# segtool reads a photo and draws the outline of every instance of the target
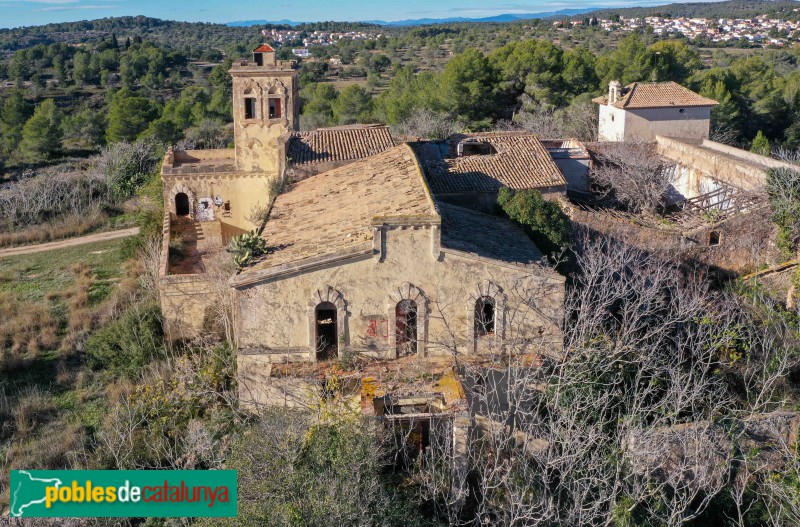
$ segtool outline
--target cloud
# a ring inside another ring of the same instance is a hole
[[[80,10],[91,9],[116,9],[121,6],[115,5],[81,5],[79,6],[57,6],[41,8],[30,10],[33,12],[64,11]]]
[[[10,2],[15,2],[16,4],[21,3],[28,3],[51,4],[67,4],[76,3],[80,0],[6,0]]]

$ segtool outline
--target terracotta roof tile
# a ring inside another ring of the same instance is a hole
[[[360,246],[372,246],[372,219],[377,216],[421,216],[434,218],[438,216],[424,184],[416,157],[408,145],[401,145],[381,153],[317,175],[293,184],[289,190],[277,197],[263,235],[272,252],[262,261],[247,270],[252,271],[333,253]]]
[[[450,157],[439,159],[430,159],[425,162],[426,174],[433,194],[466,192],[495,191],[504,186],[515,189],[542,188],[565,186],[566,181],[549,153],[534,134],[514,132],[508,133],[499,132],[482,134],[457,135],[450,138]],[[457,157],[456,146],[464,139],[471,139],[490,144],[497,153]]]
[[[612,106],[623,109],[642,109],[672,107],[697,107],[714,106],[719,103],[712,99],[704,97],[674,82],[649,83],[636,82],[625,87],[621,98],[616,101]],[[608,95],[596,98],[593,100],[600,104],[607,104]]]
[[[254,49],[253,52],[273,52],[276,50],[270,46],[266,44],[262,44],[262,45]]]
[[[325,129],[307,132],[295,132],[291,138],[288,150],[288,155],[293,164],[299,165],[311,163],[322,163],[332,161],[339,161],[360,159],[386,151],[394,146],[394,142],[388,127],[384,126],[362,126]]]
[[[505,262],[526,264],[536,262],[543,258],[539,250],[526,234],[516,225],[505,219],[439,201],[438,205],[442,218],[442,249],[453,249]]]

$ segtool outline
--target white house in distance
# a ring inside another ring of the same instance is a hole
[[[647,83],[635,82],[623,88],[619,81],[610,81],[608,95],[593,99],[599,106],[599,141],[655,141],[656,136],[703,140],[709,137],[711,110],[718,102],[700,95],[674,82]]]

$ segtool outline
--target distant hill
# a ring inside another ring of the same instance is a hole
[[[363,21],[366,23],[384,26],[410,26],[453,23],[488,22],[500,23],[539,18],[549,18],[561,16],[571,16],[591,11],[594,8],[582,8],[578,9],[565,9],[557,11],[537,13],[511,14],[503,14],[479,18],[456,17],[444,18],[433,18],[411,19],[394,21],[372,20]],[[292,27],[304,24],[305,23],[283,19],[278,21],[260,20],[236,21],[226,24],[233,27],[242,27],[266,25],[287,25]]]
[[[770,15],[779,15],[789,13],[794,9],[800,8],[800,2],[793,0],[729,0],[716,2],[675,3],[658,6],[621,8],[607,8],[585,12],[585,16],[593,16],[607,19],[614,15],[618,15],[628,18],[638,18],[649,16],[704,18],[750,18],[765,14]]]

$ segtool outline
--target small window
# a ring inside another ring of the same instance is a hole
[[[256,119],[256,105],[257,99],[252,97],[247,97],[244,99],[245,119]]]
[[[685,113],[685,109],[681,108],[680,110],[679,108],[679,113]]]
[[[272,119],[281,118],[281,99],[277,98],[269,98],[269,118]]]
[[[708,245],[711,246],[716,246],[720,245],[721,239],[721,233],[718,231],[711,231],[709,232],[708,241]]]
[[[489,297],[482,297],[476,301],[475,310],[475,328],[476,336],[481,336],[495,333],[495,303],[493,298]]]
[[[615,117],[612,113],[611,117],[611,121],[613,122],[615,121]]]

